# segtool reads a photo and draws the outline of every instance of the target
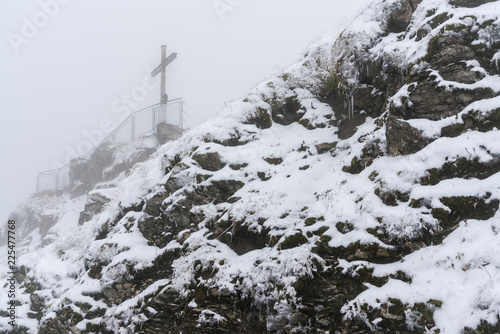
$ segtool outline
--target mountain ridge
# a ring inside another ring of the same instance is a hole
[[[47,333],[232,333],[469,333],[498,331],[500,320],[498,269],[499,191],[498,98],[500,91],[498,1],[375,1],[335,40],[329,35],[312,45],[301,60],[276,77],[259,84],[243,99],[233,102],[204,124],[194,128],[178,140],[161,146],[148,160],[133,167],[129,174],[112,188],[93,190],[90,195],[107,197],[102,213],[94,213],[80,226],[43,246],[33,235],[21,258],[19,311],[27,332]],[[66,212],[80,213],[85,197],[64,202]]]

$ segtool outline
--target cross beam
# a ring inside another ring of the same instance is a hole
[[[151,72],[151,76],[154,77],[160,73],[161,73],[161,81],[160,102],[165,105],[168,101],[168,97],[166,93],[166,68],[172,61],[176,59],[178,53],[173,53],[166,57],[166,45],[161,45],[161,63]]]

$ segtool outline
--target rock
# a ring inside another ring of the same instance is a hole
[[[38,332],[40,334],[68,334],[68,328],[61,323],[62,322],[57,319],[48,319],[48,320],[44,322]]]
[[[400,3],[400,7],[393,10],[390,14],[387,30],[389,32],[396,33],[404,32],[410,23],[412,15],[418,5],[423,0],[405,0]]]
[[[102,292],[105,299],[108,305],[114,305],[112,304],[118,305],[125,300],[130,298],[136,295],[134,284],[127,282],[124,278],[118,282],[110,286],[103,288]]]
[[[387,88],[386,84],[383,89],[374,83],[369,85],[364,85],[357,88],[353,95],[354,109],[355,112],[358,113],[362,111],[366,112],[369,116],[375,118],[379,116],[384,110],[386,97],[382,90]],[[366,69],[366,72],[372,71],[367,69]],[[376,71],[376,73],[380,73],[380,71]],[[375,78],[372,82],[376,81]],[[377,76],[376,79],[380,79]]]
[[[157,193],[148,199],[146,201],[146,206],[144,210],[145,213],[151,216],[155,217],[159,217],[162,211],[161,209],[163,201],[170,195],[170,193],[165,191],[160,191],[162,192]]]
[[[461,83],[468,84],[472,84],[482,79],[485,76],[481,72],[469,70],[463,62],[458,64],[454,64],[444,67],[440,69],[439,74],[446,80],[451,81],[455,81]]]
[[[114,145],[110,142],[106,142],[95,148],[97,149],[93,152],[91,160],[95,166],[108,166],[112,164],[114,160],[114,155],[116,147],[115,145]]]
[[[214,203],[219,203],[227,201],[233,194],[243,187],[244,183],[240,181],[230,180],[221,180],[219,181],[211,181],[211,186],[207,187],[208,192],[209,196],[211,194],[215,195],[215,199]]]
[[[102,165],[98,164],[94,165],[95,169],[94,176],[95,174],[94,184],[101,182],[111,181],[118,177],[123,173],[127,173],[130,169],[138,163],[145,161],[156,151],[157,144],[155,139],[156,144],[152,147],[148,147],[134,148],[132,154],[125,153],[125,156],[120,155],[122,150],[117,148],[112,164],[108,165]]]
[[[215,230],[213,237],[218,239],[229,246],[234,251],[239,255],[242,255],[254,250],[263,248],[270,243],[266,230],[261,231],[261,232],[249,230],[248,227],[237,222],[230,222],[232,225],[227,228],[220,228]]]
[[[156,137],[160,145],[162,145],[169,141],[173,141],[179,138],[180,138],[183,133],[183,129],[177,126],[171,124],[165,123],[159,123],[156,127]]]
[[[212,181],[210,185],[201,185],[194,188],[192,192],[185,192],[183,199],[172,205],[170,203],[162,204],[169,194],[162,192],[155,195],[146,201],[146,210],[147,216],[143,217],[139,222],[139,228],[144,237],[153,244],[161,248],[170,242],[180,232],[198,225],[205,218],[201,215],[195,214],[191,212],[191,208],[196,205],[202,205],[212,203],[216,204],[228,201],[234,193],[244,186],[243,182],[232,180],[222,180],[218,181]],[[172,183],[176,183],[175,176],[169,180],[165,186],[167,188]]]
[[[386,129],[387,147],[387,153],[392,156],[401,155],[405,155],[417,152],[427,145],[427,140],[423,138],[421,132],[411,126],[406,122],[399,120],[394,116],[390,116],[387,121]]]
[[[431,65],[442,68],[451,64],[458,64],[466,60],[471,60],[475,58],[474,51],[467,45],[466,40],[467,35],[466,35],[451,31],[443,33],[432,39],[429,45],[427,59]]]
[[[106,204],[110,202],[110,198],[106,197],[104,191],[94,191],[89,194],[85,206],[84,211],[81,212],[79,216],[79,226],[86,222],[91,220],[94,216],[102,212]]]
[[[268,111],[262,107],[258,107],[255,111],[253,115],[249,116],[245,123],[248,124],[254,124],[257,128],[262,129],[266,129],[271,127],[272,126],[272,122],[271,117]]]
[[[71,194],[71,198],[75,198],[86,194],[89,189],[87,184],[86,184],[82,182],[75,182],[69,190],[70,194]]]
[[[438,120],[455,115],[462,111],[465,107],[471,103],[482,99],[494,97],[495,93],[490,88],[477,88],[473,90],[449,89],[437,86],[435,82],[429,79],[425,80],[424,77],[428,74],[426,73],[418,79],[417,84],[409,94],[409,101],[411,101],[411,105],[406,104],[400,108],[395,108],[391,113],[405,119],[422,118],[433,120]]]
[[[143,137],[131,143],[123,144],[113,144],[109,142],[104,143],[97,148],[89,157],[70,160],[69,173],[69,185],[71,197],[74,198],[82,195],[95,188],[98,183],[110,181],[116,178],[121,174],[130,170],[135,164],[147,160],[156,149],[157,145],[156,139],[151,137]]]
[[[363,125],[366,119],[365,115],[355,111],[353,117],[351,118],[347,118],[341,121],[338,125],[338,132],[337,134],[338,138],[342,140],[347,139],[351,137],[356,133],[358,126]]]
[[[497,0],[450,0],[450,4],[459,7],[463,7],[470,8],[477,7],[486,3],[488,3],[496,1]]]
[[[298,122],[302,117],[304,113],[301,109],[302,108],[300,103],[296,97],[289,97],[282,101],[270,101],[271,109],[271,114],[272,120],[276,123],[283,125],[290,125],[291,123]]]
[[[148,244],[152,246],[160,247],[160,248],[164,247],[172,240],[175,233],[177,229],[174,228],[175,224],[174,222],[164,217],[145,217],[139,221],[139,228],[145,239],[148,240]],[[185,224],[184,226],[179,227],[179,231],[186,228]]]
[[[355,253],[352,257],[348,257],[349,260],[355,259],[356,260],[368,260],[370,257],[368,253],[364,251],[360,250],[362,249],[357,249]]]
[[[89,190],[90,190],[91,178],[89,171],[89,164],[87,160],[81,159],[71,159],[69,167],[69,177],[70,193],[72,198],[80,196],[84,194]]]
[[[279,158],[270,157],[268,158],[264,158],[264,160],[268,163],[272,165],[278,165],[282,163],[283,161],[283,159],[278,157]]]
[[[43,314],[41,312],[45,306],[43,298],[42,298],[38,295],[34,293],[30,295],[30,299],[31,303],[30,311],[34,312],[35,313],[30,313],[28,316],[35,319],[40,320]]]
[[[317,145],[316,144],[316,148],[319,155],[320,154],[326,153],[330,151],[336,147],[337,143],[335,142],[331,143],[324,143]]]
[[[80,320],[84,319],[82,315],[74,311],[73,311],[71,307],[66,307],[57,312],[57,318],[50,318],[43,322],[39,329],[38,333],[45,334],[79,334],[82,332],[75,326]]]
[[[200,166],[202,168],[209,171],[217,171],[223,168],[226,164],[221,161],[221,158],[218,152],[212,152],[210,153],[200,154],[196,154],[192,157]]]
[[[119,205],[121,212],[123,216],[127,214],[129,212],[142,212],[143,209],[145,205],[145,201],[141,199],[137,199],[133,202],[125,202],[127,203],[120,202]]]
[[[393,320],[401,321],[405,319],[404,315],[393,314],[389,313],[387,309],[383,308],[381,308],[381,316],[386,319]]]
[[[16,221],[16,239],[29,241],[33,237],[29,235],[37,229],[43,240],[43,244],[49,243],[51,238],[45,239],[52,226],[58,222],[61,214],[54,210],[61,201],[56,196],[42,195],[34,197],[31,201],[19,206],[15,211],[10,214],[8,219]],[[0,246],[7,245],[8,237],[8,229],[4,228],[0,228]],[[40,210],[40,207],[50,208],[50,210]]]

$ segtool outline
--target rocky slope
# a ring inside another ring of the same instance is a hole
[[[42,243],[49,243],[60,234],[66,232],[88,220],[94,215],[102,211],[104,207],[110,200],[110,192],[126,175],[135,165],[148,159],[156,150],[160,143],[155,136],[146,136],[129,143],[116,143],[106,142],[102,144],[91,154],[85,158],[73,159],[70,163],[68,174],[68,186],[62,189],[54,190],[48,190],[35,194],[27,201],[19,205],[11,214],[9,219],[16,221],[16,238],[27,244],[34,238],[40,238]],[[163,124],[164,127],[168,127],[172,136],[176,139],[182,135],[182,130],[174,125]],[[5,245],[7,240],[7,231],[4,227],[0,232],[0,246]]]
[[[80,225],[44,244],[32,241],[20,251],[18,329],[10,329],[6,318],[0,321],[3,332],[58,333],[500,333],[500,217],[498,210],[500,199],[500,72],[498,64],[500,57],[500,1],[474,0],[387,0],[373,2],[339,37],[328,35],[308,48],[302,60],[278,76],[257,86],[246,98],[233,103],[176,141],[167,143],[106,192],[96,190],[72,201],[108,198],[102,212],[85,218]],[[65,214],[77,219],[82,207],[66,205]]]

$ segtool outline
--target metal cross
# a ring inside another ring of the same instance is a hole
[[[161,63],[152,71],[151,76],[154,77],[161,72],[161,83],[160,100],[161,104],[166,104],[168,101],[168,97],[166,93],[166,68],[172,61],[176,59],[178,53],[173,53],[166,57],[166,45],[161,45]]]

